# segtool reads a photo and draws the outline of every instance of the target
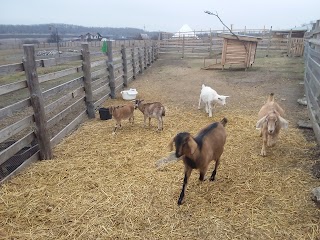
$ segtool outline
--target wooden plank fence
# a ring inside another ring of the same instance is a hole
[[[320,145],[320,20],[318,20],[313,26],[311,34],[309,34],[309,38],[305,44],[305,51],[304,55],[305,61],[305,74],[304,78],[305,92],[307,100],[308,111],[310,119],[312,123],[313,129],[318,142]]]
[[[84,121],[89,118],[95,118],[95,112],[103,102],[109,98],[115,98],[116,92],[127,86],[132,81],[158,58],[158,47],[155,42],[149,41],[138,47],[134,45],[114,49],[115,43],[109,40],[107,54],[99,53],[90,53],[88,43],[83,43],[81,47],[81,54],[73,56],[39,60],[35,60],[35,45],[24,45],[24,60],[20,63],[0,66],[0,77],[17,74],[24,72],[26,79],[0,86],[0,99],[6,99],[11,96],[20,96],[23,90],[28,93],[26,98],[0,106],[0,184],[10,178],[34,161],[48,159],[52,159],[52,148]],[[48,68],[49,72],[38,76],[40,68]],[[49,69],[58,65],[66,68],[58,71]],[[63,125],[59,130],[56,125]]]
[[[223,38],[218,35],[224,31],[208,31],[194,31],[194,37],[186,37],[182,32],[176,37],[172,37],[173,34],[170,35],[166,34],[160,41],[160,54],[167,55],[177,56],[181,58],[220,58],[222,52]],[[245,34],[254,34],[254,36],[262,38],[258,43],[257,50],[267,56],[272,52],[279,55],[296,56],[303,56],[304,44],[303,38],[278,38],[273,36],[271,31],[263,29],[264,30],[253,32],[255,31],[243,31],[235,30],[236,33]],[[188,35],[188,32],[184,33]]]

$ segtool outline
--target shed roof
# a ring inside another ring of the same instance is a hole
[[[219,34],[219,36],[227,39],[231,39],[244,41],[259,42],[257,41],[262,40],[262,38],[254,36],[245,35],[233,34],[235,35],[231,34],[225,33],[223,34]]]

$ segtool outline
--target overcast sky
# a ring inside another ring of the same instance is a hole
[[[159,1],[151,0],[52,0],[31,0],[27,1],[15,0],[2,0],[0,11],[0,24],[22,24],[27,25],[31,24],[62,23],[85,26],[104,27],[130,27],[144,29],[147,31],[163,31],[174,32],[179,30],[183,24],[187,24],[194,30],[222,29],[222,25],[216,17],[204,13],[205,9],[218,14],[228,27],[233,23],[233,28],[236,29],[247,27],[246,29],[261,28],[286,29],[301,25],[315,20],[320,19],[320,0],[307,0],[303,1],[281,0],[267,0],[263,1],[255,0],[173,0],[163,0]]]

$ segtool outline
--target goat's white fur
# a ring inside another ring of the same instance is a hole
[[[199,110],[201,107],[201,103],[202,101],[205,105],[205,109],[207,114],[208,113],[210,118],[211,116],[212,118],[212,105],[213,103],[213,108],[215,108],[216,104],[225,105],[226,103],[226,98],[230,97],[229,96],[219,95],[215,90],[208,86],[205,86],[203,83],[199,99],[199,103],[198,108]]]

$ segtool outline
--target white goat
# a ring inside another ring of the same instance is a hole
[[[274,95],[275,94],[271,93],[268,98],[267,102],[262,106],[258,114],[258,120],[256,124],[256,128],[261,130],[260,135],[263,139],[263,142],[261,152],[261,156],[266,156],[266,146],[271,147],[275,145],[277,141],[279,133],[281,128],[288,129],[288,121],[283,118],[284,111],[274,100]]]
[[[229,96],[219,95],[215,90],[208,86],[205,86],[203,83],[199,99],[199,103],[198,108],[199,110],[201,107],[201,102],[204,102],[206,111],[206,113],[209,113],[209,117],[212,117],[212,105],[213,103],[213,108],[215,108],[216,104],[225,105],[226,103],[226,98],[230,97]]]

